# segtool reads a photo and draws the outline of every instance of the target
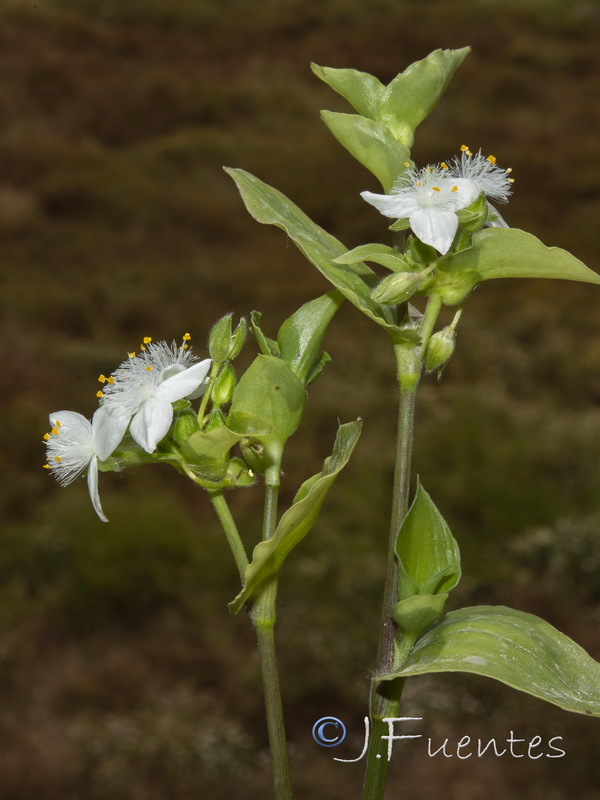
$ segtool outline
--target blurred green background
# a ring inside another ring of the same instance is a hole
[[[279,231],[254,224],[220,166],[244,167],[276,186],[349,247],[386,238],[385,220],[360,200],[359,191],[379,187],[332,139],[318,118],[319,109],[347,110],[344,103],[310,73],[309,62],[371,71],[384,81],[437,47],[474,47],[439,107],[419,130],[413,154],[418,163],[450,157],[462,143],[495,155],[517,178],[506,221],[572,252],[600,271],[597,237],[600,214],[600,4],[595,0],[483,0],[463,3],[432,0],[220,0],[6,0],[0,8],[0,210],[3,404],[0,561],[0,800],[253,800],[272,796],[255,645],[247,618],[229,616],[225,605],[237,592],[236,573],[206,497],[163,466],[100,476],[107,526],[95,519],[83,480],[63,491],[41,468],[48,412],[66,408],[92,414],[99,372],[107,373],[146,335],[169,340],[189,331],[200,356],[211,324],[229,310],[240,316],[257,307],[270,334],[295,307],[329,288]],[[541,615],[600,658],[600,348],[597,288],[558,282],[494,281],[475,291],[461,320],[457,352],[440,383],[427,377],[420,389],[415,465],[463,548],[464,578],[452,604],[503,603]],[[351,307],[343,306],[326,340],[333,362],[313,387],[305,422],[286,452],[283,507],[329,452],[339,419],[365,418],[363,441],[329,497],[317,527],[286,566],[281,584],[279,637],[292,763],[299,798],[321,800],[360,797],[362,764],[339,764],[310,738],[312,723],[326,714],[342,717],[351,732],[338,757],[358,755],[377,636],[395,422],[393,363],[386,336]],[[423,743],[405,743],[392,762],[388,797],[393,798],[597,800],[600,773],[598,721],[569,714],[483,679],[443,676],[408,682],[406,712],[425,718],[419,731],[439,744],[445,739],[563,736],[564,759],[428,758]],[[258,535],[261,492],[257,488],[230,496],[250,548]]]

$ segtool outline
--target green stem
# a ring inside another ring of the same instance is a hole
[[[221,362],[213,361],[208,384],[202,398],[197,417],[199,425],[202,426],[207,405],[211,395],[212,389],[221,367]]]
[[[276,800],[292,800],[293,796],[287,749],[286,736],[275,645],[274,630],[276,616],[277,575],[264,587],[253,604],[251,616],[257,639],[265,702],[265,707]],[[266,485],[263,525],[263,540],[268,540],[274,535],[277,523],[278,486]]]
[[[442,305],[442,299],[435,293],[429,298],[419,331],[421,338],[421,350],[424,354],[428,342],[440,312]]]
[[[207,491],[210,497],[220,522],[222,526],[239,572],[242,583],[245,581],[245,572],[249,562],[235,522],[232,516],[226,500],[221,491]]]

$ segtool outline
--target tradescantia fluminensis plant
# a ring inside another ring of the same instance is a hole
[[[50,415],[51,431],[46,435],[48,468],[64,486],[86,471],[93,507],[105,522],[98,491],[98,473],[164,461],[207,491],[221,523],[241,578],[240,592],[228,605],[233,614],[246,608],[257,634],[276,798],[293,798],[275,650],[274,632],[277,586],[283,562],[314,525],[327,491],[349,459],[360,434],[361,420],[339,426],[332,453],[320,471],[301,485],[291,506],[278,518],[278,495],[285,444],[301,423],[309,387],[330,358],[320,350],[326,330],[345,298],[387,333],[395,355],[399,402],[396,461],[379,646],[370,691],[370,734],[364,786],[364,800],[382,800],[388,767],[387,719],[399,717],[402,686],[410,676],[439,672],[470,672],[493,678],[570,711],[600,717],[600,665],[576,644],[540,618],[511,608],[479,606],[445,612],[445,604],[461,577],[459,546],[430,496],[418,482],[411,498],[411,458],[416,390],[424,372],[440,373],[454,352],[457,326],[469,295],[480,282],[502,277],[553,278],[600,284],[600,277],[567,251],[546,246],[531,234],[509,227],[496,206],[509,200],[513,182],[510,169],[501,168],[494,158],[461,146],[459,153],[436,164],[417,166],[410,156],[415,130],[437,103],[469,49],[435,51],[409,67],[385,86],[369,73],[312,66],[315,74],[348,101],[356,113],[321,112],[333,136],[381,182],[382,192],[362,191],[362,198],[390,222],[384,243],[366,243],[351,250],[316,224],[280,192],[241,169],[227,169],[254,219],[280,227],[334,287],[330,292],[304,305],[282,324],[275,340],[263,333],[259,312],[250,313],[250,326],[260,353],[238,380],[232,365],[247,338],[245,319],[233,330],[229,314],[212,327],[206,359],[192,356],[187,333],[180,344],[153,343],[149,337],[108,377],[101,375],[100,405],[90,421],[76,412],[60,411]],[[263,534],[250,559],[224,496],[225,489],[248,488],[260,482],[264,485]],[[438,318],[443,305],[456,308],[451,324],[440,328]],[[390,272],[382,280],[367,263],[381,266]],[[418,295],[423,313],[409,302]]]

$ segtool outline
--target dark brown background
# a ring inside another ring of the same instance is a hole
[[[225,604],[237,592],[236,575],[206,497],[162,467],[101,476],[101,494],[110,525],[96,521],[83,481],[62,491],[41,468],[47,413],[64,407],[92,414],[97,373],[109,371],[145,335],[170,340],[189,330],[200,356],[211,324],[224,313],[261,309],[269,333],[297,306],[328,288],[279,231],[262,228],[249,219],[221,165],[244,167],[282,190],[348,246],[386,238],[385,221],[361,201],[358,192],[378,186],[331,138],[317,116],[320,108],[347,109],[309,70],[309,62],[368,70],[385,81],[436,47],[474,47],[441,104],[419,130],[413,154],[419,163],[450,157],[463,142],[514,168],[515,196],[504,212],[510,224],[570,250],[598,271],[600,72],[600,5],[596,2],[502,2],[243,0],[90,0],[14,2],[0,9],[0,257],[2,261],[3,384],[0,573],[0,799],[10,800],[178,800],[270,797],[269,770],[254,642],[247,619],[229,617]],[[600,657],[599,610],[600,349],[597,288],[556,282],[496,281],[476,290],[463,313],[456,355],[440,381],[425,379],[420,391],[416,466],[463,548],[464,578],[452,604],[505,603],[540,614]],[[343,308],[327,338],[333,362],[313,388],[305,424],[288,447],[283,504],[288,503],[300,481],[320,467],[340,419],[365,418],[364,439],[330,496],[318,526],[285,567],[281,588],[279,636],[293,770],[299,799],[359,798],[362,766],[333,763],[332,756],[354,757],[359,745],[377,633],[395,415],[391,352],[385,336],[350,306]],[[409,683],[407,712],[425,718],[420,732],[440,743],[446,737],[563,736],[564,759],[428,759],[421,743],[401,745],[392,765],[388,799],[598,799],[598,721],[571,715],[483,679],[443,676]],[[309,734],[314,720],[332,714],[343,718],[352,733],[339,753],[317,747]],[[230,498],[250,547],[257,537],[260,491],[253,488]]]

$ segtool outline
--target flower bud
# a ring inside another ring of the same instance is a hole
[[[264,474],[265,468],[263,450],[262,445],[255,441],[245,439],[240,442],[240,450],[245,461],[253,471],[260,474]]]
[[[216,428],[223,427],[227,424],[224,416],[218,408],[214,408],[206,418],[203,427],[203,432],[206,433]]]
[[[372,298],[377,302],[387,304],[397,304],[406,301],[416,292],[423,280],[423,276],[421,272],[416,273],[410,272],[402,272],[389,275],[381,281],[372,293]]]
[[[218,321],[211,330],[209,336],[209,353],[213,361],[221,363],[229,359],[235,358],[241,350],[246,338],[247,327],[245,318],[241,319],[233,334],[231,324],[232,314],[230,313]]]
[[[231,401],[237,381],[232,366],[228,360],[219,372],[212,389],[211,397],[213,405],[217,407],[228,403]]]
[[[246,320],[243,316],[232,334],[228,357],[231,361],[238,356],[245,342],[247,331],[247,325]]]
[[[172,435],[176,442],[180,444],[188,439],[191,435],[199,430],[199,427],[196,413],[190,408],[175,412],[175,417],[172,429]]]
[[[455,331],[453,326],[451,325],[432,335],[427,345],[425,356],[425,367],[428,372],[442,369],[452,355],[455,348]]]

